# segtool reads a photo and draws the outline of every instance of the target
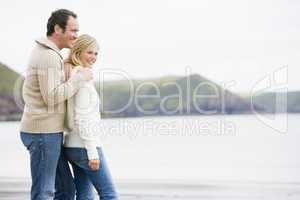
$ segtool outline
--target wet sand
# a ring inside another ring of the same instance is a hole
[[[233,200],[300,200],[300,183],[275,183],[233,182],[224,182],[208,181],[205,183],[183,183],[168,181],[143,181],[120,181],[116,182],[116,186],[120,195],[120,200],[141,200],[139,199],[148,200],[190,200],[194,199]],[[24,200],[29,199],[30,182],[28,179],[8,178],[0,178],[0,200]]]

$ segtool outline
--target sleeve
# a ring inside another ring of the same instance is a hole
[[[43,61],[39,63],[39,66],[37,66],[37,75],[40,89],[42,97],[47,106],[52,106],[62,102],[71,97],[77,92],[81,85],[84,80],[81,74],[77,73],[73,76],[67,81],[62,80],[62,77],[64,77],[63,70],[61,70],[61,60],[57,56],[49,55]]]
[[[89,160],[94,159],[99,159],[97,148],[97,145],[95,140],[97,136],[95,135],[95,131],[92,130],[96,127],[94,127],[93,118],[92,120],[89,116],[89,112],[92,112],[92,109],[94,109],[94,104],[91,97],[91,91],[89,86],[90,82],[86,82],[83,87],[81,87],[78,91],[75,96],[75,104],[76,120],[76,124],[78,128],[79,135],[82,140],[87,151],[88,157]]]

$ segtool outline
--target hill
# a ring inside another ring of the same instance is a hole
[[[102,99],[102,112],[105,117],[136,117],[140,116],[167,115],[201,115],[222,114],[245,113],[249,113],[251,108],[249,100],[241,97],[223,88],[219,85],[197,74],[195,74],[185,77],[168,76],[155,79],[141,80],[104,82],[103,85],[97,83],[97,87]],[[262,110],[262,107],[256,106],[255,109]]]
[[[21,101],[20,97],[21,87],[23,81],[23,77],[19,74],[13,70],[11,69],[6,65],[2,63],[0,63],[0,121],[5,120],[19,120],[22,113],[22,108],[20,108],[16,102],[20,102]]]
[[[263,93],[253,97],[245,96],[241,96],[228,90],[208,79],[198,74],[193,74],[189,76],[168,76],[150,79],[106,81],[104,83],[96,82],[95,84],[101,98],[101,108],[102,116],[107,118],[114,117],[131,117],[154,116],[191,115],[233,114],[252,113],[251,100],[253,103],[253,107],[256,111],[264,113],[285,112],[296,113],[300,113],[300,91],[296,91],[285,93]],[[0,63],[0,120],[19,120],[22,113],[22,106],[18,106],[18,102],[22,102],[21,93],[21,89],[23,77],[4,64]],[[286,103],[284,100],[286,95]]]

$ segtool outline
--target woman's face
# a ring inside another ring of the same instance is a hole
[[[88,48],[83,51],[82,52],[80,55],[80,59],[82,63],[84,66],[85,67],[90,67],[96,62],[97,58],[98,52],[97,48],[95,48],[91,47],[93,48]]]

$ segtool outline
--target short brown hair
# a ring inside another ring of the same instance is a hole
[[[69,18],[71,16],[75,18],[77,18],[77,15],[73,12],[69,10],[65,9],[59,9],[51,13],[51,15],[48,20],[47,25],[47,36],[51,36],[53,34],[55,25],[59,25],[63,30],[64,32]]]

